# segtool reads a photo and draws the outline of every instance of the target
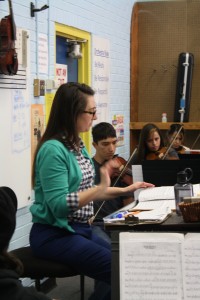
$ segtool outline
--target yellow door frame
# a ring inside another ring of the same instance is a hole
[[[56,48],[56,37],[57,35],[72,39],[78,39],[83,40],[83,39],[87,41],[86,43],[81,43],[82,48],[81,49],[83,55],[82,59],[78,59],[78,82],[83,83],[90,85],[91,85],[91,36],[88,32],[72,27],[58,23],[55,23],[55,46]],[[91,133],[89,132],[87,133],[82,133],[81,137],[83,140],[89,153],[91,153]],[[56,62],[56,55],[55,56],[55,64]],[[56,53],[56,49],[55,48],[55,53]]]

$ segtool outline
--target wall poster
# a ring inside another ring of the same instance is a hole
[[[118,142],[117,141],[117,146],[121,146],[124,145],[124,116],[122,115],[114,115],[113,117],[112,124],[116,131]]]
[[[36,148],[39,141],[44,131],[44,118],[43,105],[41,104],[33,104],[31,107],[31,153],[32,161],[33,163],[33,159]]]
[[[95,36],[93,36],[93,43],[92,47],[93,59],[93,87],[95,91],[95,98],[97,105],[97,116],[98,120],[96,121],[97,123],[102,122],[108,121],[109,113],[110,88],[110,45],[109,40],[105,39]]]

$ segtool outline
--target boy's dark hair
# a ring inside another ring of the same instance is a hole
[[[97,143],[102,140],[110,137],[115,138],[116,136],[116,131],[113,126],[109,123],[105,122],[100,122],[102,123],[99,123],[92,128],[92,132],[93,142]]]

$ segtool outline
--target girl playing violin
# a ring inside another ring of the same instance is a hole
[[[164,141],[160,130],[155,124],[149,123],[142,128],[140,135],[139,142],[139,144],[137,150],[137,151],[131,162],[131,164],[136,164],[140,163],[144,160],[162,160],[164,155],[167,153],[166,157],[164,157],[164,159],[168,160],[179,159],[178,155],[174,149],[170,149],[168,152],[167,151],[167,149],[164,145]]]
[[[175,138],[174,143],[173,141],[172,148],[174,149],[178,152],[176,153],[183,153],[186,151],[184,150],[189,150],[191,149],[183,145],[185,132],[183,126],[178,135],[177,134],[179,130],[182,125],[178,124],[179,123],[174,123],[173,125],[172,123],[167,133],[167,139],[168,143],[171,143],[174,138]],[[177,135],[176,139],[175,137],[176,135]]]

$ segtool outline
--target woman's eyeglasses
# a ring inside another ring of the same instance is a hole
[[[83,113],[87,113],[88,114],[93,115],[93,117],[94,117],[97,111],[92,111],[94,112],[90,111],[83,111]]]

